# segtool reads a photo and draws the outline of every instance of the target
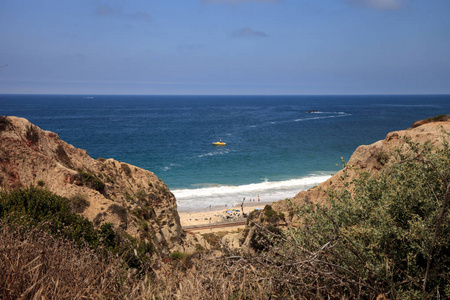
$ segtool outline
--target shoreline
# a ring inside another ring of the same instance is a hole
[[[236,204],[234,207],[228,207],[220,208],[214,207],[193,211],[178,211],[180,218],[180,222],[183,228],[192,226],[213,225],[225,223],[229,220],[241,221],[246,219],[242,217],[241,206]],[[248,215],[251,212],[258,208],[263,209],[266,205],[274,203],[275,201],[264,202],[260,202],[250,203],[244,203],[244,213]],[[227,213],[227,211],[231,211],[231,213]]]

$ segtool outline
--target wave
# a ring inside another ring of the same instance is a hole
[[[315,111],[316,112],[312,112],[312,114],[338,114],[342,115],[343,114],[348,114],[344,112],[329,112]]]
[[[226,148],[222,148],[222,149],[206,153],[198,155],[197,158],[201,158],[206,157],[218,155],[224,155],[229,153],[232,152],[232,151]]]
[[[168,166],[161,167],[161,170],[166,171],[170,170],[172,167],[179,167],[182,165],[172,163]]]
[[[325,181],[332,176],[328,174],[317,174],[306,177],[282,181],[270,181],[266,180],[262,182],[236,186],[230,185],[216,185],[193,189],[175,189],[171,191],[179,202],[178,206],[180,210],[193,210],[206,208],[210,205],[213,207],[224,207],[226,204],[231,205],[236,204],[242,201],[243,197],[247,199],[254,199],[260,196],[262,202],[266,202],[277,201],[283,199],[292,197],[302,190],[306,190],[320,183]]]
[[[297,119],[293,120],[296,122],[303,121],[313,120],[322,119],[334,118],[350,116],[352,115],[350,114],[342,113],[344,114],[340,114],[329,116],[318,117],[306,118]]]

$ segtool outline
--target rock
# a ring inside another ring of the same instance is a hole
[[[86,152],[62,141],[55,133],[43,130],[32,124],[26,119],[14,117],[0,117],[0,187],[10,189],[32,185],[45,188],[56,194],[67,198],[76,204],[82,215],[93,221],[96,227],[105,222],[111,222],[115,228],[121,228],[133,237],[152,241],[159,254],[166,255],[171,251],[178,251],[183,250],[183,238],[185,234],[181,226],[175,199],[173,195],[165,184],[151,172],[113,159],[93,159]],[[80,205],[83,201],[87,201],[85,205]]]

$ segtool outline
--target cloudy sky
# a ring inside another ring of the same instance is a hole
[[[450,0],[164,0],[83,0],[71,1],[49,0],[0,0],[0,93],[101,94],[291,94],[421,94],[450,93]]]

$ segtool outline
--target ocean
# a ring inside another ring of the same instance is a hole
[[[241,202],[244,196],[247,200],[260,198],[263,203],[292,197],[301,190],[308,189],[327,179],[340,169],[341,159],[347,160],[359,145],[370,144],[384,138],[388,132],[409,128],[414,121],[450,112],[450,95],[356,96],[186,96],[38,95],[0,95],[0,115],[11,115],[25,118],[45,130],[56,132],[62,139],[78,148],[86,149],[93,158],[113,158],[152,171],[165,182],[177,198],[179,210],[199,210],[208,207],[223,207]],[[226,142],[226,146],[215,146],[211,143],[220,140]]]

